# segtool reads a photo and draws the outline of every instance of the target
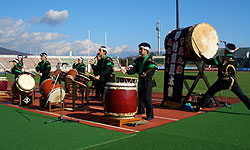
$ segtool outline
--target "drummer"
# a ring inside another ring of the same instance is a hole
[[[14,59],[10,62],[13,62],[13,66],[11,70],[11,73],[15,75],[14,79],[15,79],[21,74],[22,74],[21,68],[18,66],[19,61],[16,59]]]
[[[123,69],[120,70],[124,73],[133,74],[137,73],[139,75],[138,94],[138,110],[137,114],[145,114],[144,105],[145,103],[146,111],[146,116],[147,116],[146,120],[151,120],[154,118],[152,100],[152,88],[156,86],[154,79],[153,81],[153,76],[155,72],[158,68],[156,64],[156,63],[153,62],[152,58],[148,56],[149,51],[151,48],[150,44],[146,43],[143,43],[139,44],[139,51],[140,57],[134,60],[131,68],[127,68],[127,70]]]
[[[115,78],[113,72],[113,66],[114,66],[112,58],[111,58],[107,56],[108,50],[105,46],[101,46],[98,52],[99,57],[102,59],[98,60],[97,65],[94,65],[94,61],[92,58],[89,63],[91,64],[92,68],[95,73],[95,79],[100,81],[99,82],[97,85],[97,88],[99,88],[100,93],[103,99],[104,89],[104,88],[107,82],[114,82],[115,80]]]
[[[40,54],[41,60],[42,61],[37,64],[39,65],[35,64],[35,68],[38,73],[39,71],[39,74],[38,74],[40,77],[40,81],[39,85],[45,80],[50,78],[49,74],[51,70],[51,66],[49,61],[47,61],[47,54],[44,52]]]
[[[99,84],[99,80],[93,80],[92,85],[93,86],[95,87],[96,93],[95,98],[99,98],[100,96],[100,91],[98,87],[99,87],[98,84]],[[95,76],[97,76],[98,75],[97,70],[93,70],[94,77]],[[98,53],[97,53],[96,57],[97,61],[101,59],[101,58]]]
[[[21,55],[17,55],[18,64],[16,65],[20,68],[21,68],[22,71],[24,65],[23,62],[23,56]]]
[[[240,100],[244,103],[246,107],[250,110],[250,100],[243,92],[238,84],[238,83],[235,76],[236,72],[236,69],[239,65],[237,61],[233,55],[233,53],[237,50],[235,45],[231,43],[225,43],[224,56],[217,56],[216,58],[208,59],[203,56],[201,51],[200,53],[205,63],[218,66],[218,78],[216,82],[211,86],[202,98],[198,105],[199,106],[194,109],[195,111],[199,111],[200,109],[205,107],[209,102],[212,96],[221,90],[231,90],[234,94],[238,96]]]
[[[77,70],[78,74],[83,73],[85,73],[86,66],[83,62],[84,58],[83,60],[83,57],[79,57],[78,59],[78,63],[77,64],[75,60],[74,63],[72,67],[72,68]]]

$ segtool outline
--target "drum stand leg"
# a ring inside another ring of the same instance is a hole
[[[62,89],[61,78],[59,78],[60,90],[60,117],[59,115],[58,119],[45,122],[44,123],[46,124],[55,122],[59,121],[63,121],[66,122],[64,121],[71,122],[80,122],[77,120],[72,120],[64,119],[62,113],[62,108],[63,110],[62,106],[63,108],[62,104],[63,106],[62,102],[63,104],[62,95]],[[62,72],[61,73],[61,69],[58,70],[60,71],[58,75],[59,76],[60,76]]]

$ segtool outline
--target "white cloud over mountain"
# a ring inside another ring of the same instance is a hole
[[[30,52],[34,54],[39,53],[43,51],[47,52],[50,55],[68,55],[69,51],[73,51],[73,55],[96,55],[98,48],[102,45],[87,39],[83,40],[78,40],[71,42],[68,41],[69,37],[65,35],[59,33],[41,32],[30,32],[31,25],[25,22],[21,19],[16,20],[9,18],[2,18],[0,21],[0,47],[8,48],[10,49],[17,50],[28,53]],[[128,45],[124,45],[122,46],[118,46],[114,48],[109,48],[109,54],[117,55],[123,51],[129,49]],[[57,15],[54,15],[55,19]]]

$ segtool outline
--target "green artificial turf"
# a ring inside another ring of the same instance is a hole
[[[123,140],[117,141],[99,146],[91,149],[125,150],[129,149],[130,150],[144,149],[151,150],[163,149],[170,150],[178,150],[182,149],[187,150],[220,150],[224,149],[226,150],[230,149],[239,150],[246,150],[250,149],[250,111],[241,103],[239,103],[234,105],[232,109],[224,108],[219,109],[214,111],[199,115],[185,119],[179,121],[144,131],[139,133],[135,136]]]
[[[57,119],[56,118],[23,110],[3,105],[0,105],[0,150],[25,150],[54,149],[52,150],[59,149],[63,150],[66,149],[74,150],[79,149],[93,145],[97,143],[101,143],[120,138],[128,136],[128,134],[118,132],[100,128],[90,126],[78,123],[66,122],[60,121],[48,124],[45,124],[44,122]]]

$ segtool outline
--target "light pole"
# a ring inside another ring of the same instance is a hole
[[[176,27],[178,30],[179,26],[179,0],[176,0]]]
[[[158,56],[160,56],[160,29],[161,31],[160,26],[160,21],[159,19],[156,26],[156,30],[158,33],[157,32],[158,44]]]

